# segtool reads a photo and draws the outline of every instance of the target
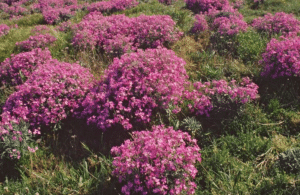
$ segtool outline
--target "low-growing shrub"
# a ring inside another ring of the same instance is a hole
[[[3,85],[19,85],[23,83],[27,78],[29,78],[33,71],[39,66],[46,63],[46,62],[52,58],[51,55],[50,51],[47,49],[43,50],[39,48],[35,49],[32,50],[32,51],[20,53],[15,55],[13,55],[9,58],[5,59],[1,64],[0,69],[0,86]]]
[[[74,112],[80,105],[81,100],[85,97],[92,85],[91,81],[93,78],[92,74],[86,69],[77,64],[72,64],[56,61],[58,60],[50,60],[38,67],[24,84],[17,86],[17,91],[10,95],[3,107],[3,112],[1,115],[2,120],[1,125],[4,125],[11,129],[4,134],[10,134],[14,133],[11,123],[19,123],[21,119],[30,124],[29,129],[35,134],[39,134],[41,130],[41,126],[47,128],[47,126],[54,125],[63,119],[65,119],[69,116],[72,116]]]
[[[10,27],[5,24],[0,24],[0,37],[1,37],[9,33]]]
[[[8,133],[6,132],[11,131],[8,127],[2,126],[0,126],[0,137],[1,135],[0,144],[0,150],[1,148],[0,158],[1,160],[6,159],[19,159],[24,155],[29,152],[35,152],[37,149],[37,147],[32,148],[32,145],[35,145],[33,139],[33,134],[28,131],[29,125],[22,121],[18,124],[12,124],[12,128],[14,132],[15,133]]]
[[[133,18],[126,17],[125,15],[114,15],[105,17],[98,13],[95,12],[88,15],[78,24],[74,33],[75,34],[72,42],[74,46],[85,49],[88,48],[94,49],[97,47],[103,50],[108,54],[115,56],[119,56],[128,51],[135,51],[139,48],[155,48],[166,45],[179,39],[182,34],[180,31],[175,28],[175,23],[170,16],[161,15],[147,16],[143,15]]]
[[[205,15],[201,14],[197,14],[196,16],[195,14],[195,20],[194,25],[192,29],[192,32],[197,34],[198,33],[208,30],[209,28],[208,24],[206,20]]]
[[[262,63],[264,67],[261,76],[274,78],[286,76],[290,77],[291,76],[300,76],[300,37],[290,38],[286,38],[282,37],[282,40],[273,39],[268,43],[265,51],[262,55],[261,65]]]
[[[26,40],[21,42],[17,42],[16,45],[20,50],[21,51],[29,51],[36,48],[44,48],[48,46],[49,46],[56,41],[56,38],[53,36],[47,33],[48,34],[39,34],[32,36],[28,37],[30,38]]]
[[[235,112],[237,107],[248,102],[257,98],[258,90],[258,86],[246,77],[247,78],[243,78],[241,83],[237,84],[235,80],[228,82],[224,80],[214,80],[211,82],[204,82],[206,83],[196,82],[194,84],[194,91],[185,91],[185,99],[190,101],[190,104],[188,104],[188,107],[192,113],[194,113],[197,115],[203,115],[210,116],[211,114],[216,115],[222,114],[223,116],[231,114],[233,112]]]
[[[92,3],[87,7],[87,10],[90,12],[98,11],[99,12],[106,13],[110,13],[127,9],[137,6],[139,3],[138,1],[134,0],[111,0],[109,1],[103,1]]]
[[[246,31],[248,27],[247,23],[243,20],[243,15],[238,12],[238,10],[229,5],[230,6],[225,6],[220,10],[212,9],[207,13],[209,23],[210,25],[210,29],[217,33],[221,35],[227,35],[232,36],[237,34],[240,32],[244,32]]]
[[[186,84],[187,75],[184,67],[185,63],[183,59],[177,57],[173,51],[163,48],[157,49],[148,49],[144,51],[138,49],[137,53],[124,54],[121,58],[115,58],[113,62],[105,72],[104,77],[87,96],[83,103],[84,110],[79,112],[82,117],[87,118],[88,124],[94,124],[103,131],[118,124],[127,130],[141,127],[151,121],[151,117],[158,111],[163,111],[171,102],[175,104],[180,100]]]
[[[253,20],[252,24],[253,28],[260,32],[264,32],[269,34],[269,35],[281,33],[284,35],[291,34],[293,34],[298,35],[296,34],[300,32],[300,21],[296,19],[294,15],[293,14],[289,14],[282,12],[278,12],[273,15],[270,13],[266,14],[264,17],[260,17]]]
[[[114,156],[113,165],[115,167],[112,174],[118,178],[119,182],[123,184],[122,193],[128,195],[134,193],[145,194],[149,193],[160,194],[194,194],[197,186],[192,180],[194,179],[198,171],[195,167],[196,161],[201,162],[201,157],[200,150],[195,139],[191,139],[190,135],[179,130],[175,131],[172,127],[167,128],[163,126],[154,126],[151,131],[132,132],[133,140],[126,140],[121,146],[112,148],[111,151]]]
[[[229,1],[227,0],[185,0],[187,8],[191,10],[195,13],[203,13],[207,12],[211,9],[222,10],[224,6],[228,6],[229,5]]]

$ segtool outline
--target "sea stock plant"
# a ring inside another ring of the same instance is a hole
[[[133,193],[142,194],[194,194],[197,186],[193,181],[198,171],[195,167],[196,162],[201,162],[200,150],[196,140],[191,138],[191,136],[187,133],[179,130],[175,131],[172,127],[165,127],[162,125],[157,126],[153,126],[151,131],[132,132],[132,140],[127,140],[120,146],[116,146],[111,149],[111,153],[113,154],[113,168],[112,175],[118,178],[119,182],[123,185],[121,190],[123,194],[129,195]]]
[[[30,152],[34,152],[38,149],[34,140],[33,139],[33,135],[29,130],[29,124],[25,123],[25,122],[21,120],[19,124],[12,124],[13,133],[11,133],[7,134],[6,132],[11,130],[6,126],[1,126],[0,129],[0,137],[1,135],[0,144],[0,150],[1,148],[0,158],[1,160],[8,159],[19,159]]]
[[[103,50],[108,54],[115,56],[119,56],[129,51],[135,51],[139,48],[145,49],[148,48],[158,48],[156,47],[167,45],[176,41],[184,34],[175,27],[175,22],[167,15],[161,15],[147,16],[143,15],[132,18],[127,17],[124,15],[114,15],[106,17],[102,16],[100,12],[92,12],[83,19],[75,28],[74,35],[72,43],[75,47],[84,49],[88,48],[95,49],[96,47]]]
[[[265,51],[262,55],[262,60],[260,61],[263,66],[263,70],[261,74],[263,77],[267,77],[276,78],[285,76],[290,77],[294,76],[299,77],[300,75],[300,38],[298,37],[291,38],[291,37],[286,38],[282,36],[280,41],[274,38],[268,43]]]
[[[9,33],[10,27],[5,24],[0,24],[0,37],[1,37]]]
[[[197,82],[193,83],[194,87],[193,91],[185,91],[184,96],[185,100],[189,101],[188,107],[192,113],[194,113],[197,115],[204,115],[208,117],[211,115],[217,115],[221,114],[225,116],[233,113],[238,109],[235,109],[246,103],[257,98],[258,90],[258,86],[254,83],[246,76],[239,85],[235,80],[228,82],[224,80],[214,80],[210,82],[201,83],[203,82]]]
[[[187,8],[191,10],[195,13],[197,14],[200,13],[205,13],[209,11],[211,9],[222,10],[224,6],[226,6],[230,5],[229,1],[227,0],[185,0]]]
[[[17,133],[13,128],[11,123],[18,124],[22,120],[30,125],[29,130],[35,135],[40,134],[43,127],[46,129],[53,128],[55,124],[69,116],[73,116],[74,111],[80,106],[80,103],[88,92],[92,85],[93,76],[88,70],[77,64],[73,64],[62,62],[55,60],[49,60],[44,64],[39,66],[31,75],[25,83],[16,87],[17,91],[10,95],[3,107],[3,111],[1,115],[2,120],[0,124],[3,128],[5,126],[8,130],[2,130],[2,137]]]
[[[45,34],[39,34],[32,36],[31,36],[26,40],[21,42],[17,42],[16,45],[19,49],[21,51],[29,51],[36,48],[44,48],[51,45],[53,43],[57,40],[55,37],[47,33]]]
[[[88,124],[94,124],[100,129],[104,131],[113,126],[120,125],[124,130],[129,130],[144,126],[150,122],[152,117],[159,111],[162,111],[168,107],[169,103],[178,103],[187,83],[187,75],[184,67],[185,61],[175,55],[174,51],[163,48],[153,49],[139,50],[135,53],[125,54],[120,58],[114,58],[113,62],[104,73],[104,76],[86,97],[83,103],[84,110],[79,112],[82,118],[87,118]]]
[[[139,1],[135,0],[112,0],[108,1],[103,1],[91,3],[87,8],[88,11],[91,12],[97,11],[103,13],[108,13],[106,14],[112,13],[117,11],[121,11],[127,9],[137,6],[139,3]]]
[[[40,48],[36,48],[31,51],[27,52],[23,52],[15,55],[14,54],[9,58],[5,59],[1,64],[0,69],[0,86],[7,85],[12,85],[10,86],[18,85],[22,84],[28,78],[29,78],[32,73],[37,67],[42,65],[52,58],[50,52],[46,47],[45,51]]]
[[[284,12],[278,12],[273,15],[271,13],[267,13],[264,17],[260,17],[253,20],[252,23],[252,27],[256,30],[261,33],[266,33],[270,36],[273,34],[278,34],[280,33],[284,35],[298,35],[296,34],[300,32],[300,21],[292,14],[288,14]]]

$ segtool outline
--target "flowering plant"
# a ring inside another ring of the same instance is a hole
[[[102,1],[93,3],[88,6],[87,9],[89,12],[93,12],[96,11],[104,13],[111,13],[117,11],[119,11],[134,7],[138,5],[139,3],[138,1],[134,0],[111,0],[109,1]]]
[[[195,139],[191,139],[190,135],[179,130],[175,131],[172,127],[167,128],[163,126],[154,126],[151,131],[132,132],[132,140],[126,140],[121,146],[112,148],[111,152],[114,156],[113,165],[115,168],[112,173],[114,176],[118,177],[119,181],[123,184],[122,193],[128,195],[134,193],[146,194],[150,193],[161,194],[194,194],[195,192],[196,184],[191,180],[195,178],[197,171],[194,165],[197,161],[201,163],[201,154],[199,153],[200,149],[197,144]]]
[[[167,5],[170,5],[178,1],[176,0],[159,0],[160,3],[163,3]]]
[[[135,18],[130,18],[123,15],[114,15],[106,17],[102,16],[102,13],[92,12],[83,19],[76,27],[72,44],[80,48],[88,48],[95,49],[97,47],[104,50],[105,52],[114,56],[119,56],[128,51],[135,51],[139,48],[156,48],[173,42],[177,40],[181,37],[182,33],[175,28],[175,23],[170,16],[159,15],[149,16],[142,15]]]
[[[72,64],[56,61],[58,60],[48,60],[45,64],[38,66],[25,83],[16,87],[17,91],[10,95],[3,107],[3,112],[1,115],[2,121],[0,126],[6,126],[10,129],[1,134],[10,134],[14,133],[11,123],[15,123],[17,124],[22,120],[30,124],[29,129],[33,134],[39,134],[41,127],[45,126],[53,125],[73,114],[75,110],[79,107],[82,100],[88,92],[92,85],[91,81],[93,78],[92,74],[86,69],[77,64]]]
[[[300,37],[290,38],[292,37],[286,38],[282,37],[281,36],[282,40],[272,39],[267,45],[265,53],[262,54],[261,64],[264,64],[264,69],[261,74],[262,76],[275,78],[285,76],[300,76]]]
[[[148,49],[144,51],[138,49],[137,53],[124,54],[121,58],[115,58],[113,62],[105,72],[103,79],[91,91],[83,102],[84,110],[77,113],[88,119],[88,124],[95,124],[100,129],[105,130],[113,125],[120,124],[124,129],[129,130],[136,126],[141,126],[144,124],[149,123],[153,114],[158,111],[168,107],[169,102],[177,103],[182,95],[186,83],[187,75],[184,67],[185,63],[183,59],[177,57],[173,51],[163,48],[156,49]]]
[[[194,33],[197,33],[205,31],[209,29],[209,27],[205,17],[205,15],[201,14],[196,14],[195,16],[195,20],[194,25],[192,29],[193,34]]]
[[[247,77],[245,77],[240,84],[237,84],[235,80],[228,82],[224,80],[217,80],[219,81],[214,80],[211,82],[204,82],[206,83],[196,82],[194,84],[194,91],[188,91],[184,92],[186,100],[191,100],[188,106],[191,111],[196,113],[196,115],[204,115],[209,116],[211,112],[217,112],[230,111],[230,108],[236,107],[240,105],[248,102],[257,98],[258,90],[258,86],[254,83]]]
[[[17,42],[16,45],[21,51],[29,51],[36,48],[44,48],[48,46],[57,40],[56,39],[54,36],[53,36],[47,33],[48,34],[39,34],[32,36],[28,37],[30,38],[26,40],[21,42]]]
[[[265,32],[269,34],[269,35],[277,33],[282,33],[283,35],[292,34],[298,35],[296,34],[300,32],[300,21],[296,19],[294,15],[292,14],[287,14],[283,12],[278,12],[273,15],[270,13],[266,14],[264,17],[260,17],[253,20],[252,24],[253,28],[260,32]]]
[[[8,34],[8,33],[10,29],[10,27],[5,24],[0,24],[0,37],[4,36],[4,35]]]
[[[185,0],[187,8],[191,10],[196,13],[203,13],[207,12],[211,9],[222,10],[224,6],[228,6],[229,5],[229,1],[227,0]]]
[[[9,58],[5,59],[1,64],[0,69],[0,85],[19,85],[23,83],[25,79],[29,78],[33,71],[39,66],[46,63],[46,62],[52,58],[50,52],[47,48],[44,50],[37,48],[38,49],[33,49],[32,51],[20,53],[15,55],[13,55]]]

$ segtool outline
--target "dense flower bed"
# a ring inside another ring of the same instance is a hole
[[[35,49],[32,50],[32,51],[20,53],[15,55],[13,55],[9,58],[6,59],[1,63],[0,68],[0,85],[19,85],[23,83],[25,79],[29,78],[32,72],[33,71],[39,66],[46,63],[46,62],[52,58],[51,55],[50,51],[47,49],[43,50],[39,48]]]
[[[106,53],[118,56],[129,51],[135,51],[139,48],[155,48],[178,40],[182,33],[175,28],[175,23],[170,16],[160,15],[148,16],[142,15],[135,18],[130,18],[123,15],[114,15],[106,17],[102,16],[100,13],[92,12],[83,19],[83,21],[78,24],[74,33],[73,41],[73,45],[84,49],[88,48],[95,49],[97,47],[104,50]]]
[[[31,75],[25,83],[16,87],[17,91],[10,95],[3,107],[3,112],[1,115],[2,121],[0,126],[7,126],[11,128],[11,123],[15,123],[17,124],[22,120],[30,124],[30,129],[33,134],[39,134],[41,126],[48,126],[56,123],[68,116],[72,116],[74,110],[78,108],[82,99],[85,97],[92,85],[91,81],[93,78],[92,74],[86,69],[77,64],[72,64],[56,61],[58,60],[49,60],[44,64],[39,66]],[[0,130],[1,134],[6,134],[17,133],[15,131]]]
[[[268,44],[265,53],[262,54],[263,60],[260,62],[264,65],[264,69],[261,74],[262,76],[275,78],[285,76],[300,76],[300,37],[290,38],[283,38],[282,36],[283,40],[272,39]]]
[[[167,108],[170,102],[177,103],[181,96],[186,84],[187,75],[184,67],[185,63],[183,59],[177,57],[173,51],[163,48],[157,49],[147,49],[146,51],[138,50],[137,53],[126,54],[120,58],[115,58],[113,62],[108,68],[105,73],[104,78],[87,96],[83,103],[85,109],[78,114],[88,119],[88,123],[97,125],[100,129],[105,130],[113,125],[121,124],[124,129],[129,130],[135,125],[149,123],[152,115],[155,111]]]
[[[188,9],[189,9],[196,13],[203,13],[207,12],[211,9],[222,10],[224,6],[228,6],[229,5],[229,1],[227,0],[185,0]]]
[[[0,24],[0,37],[1,37],[9,33],[10,27],[5,24]]]
[[[21,51],[29,51],[35,48],[44,48],[50,45],[56,41],[56,38],[53,36],[47,33],[48,34],[39,34],[32,36],[28,37],[30,38],[26,40],[21,42],[17,42],[16,45]]]
[[[191,139],[190,135],[179,130],[175,131],[172,127],[166,128],[163,126],[154,126],[151,131],[132,132],[133,140],[126,140],[121,146],[112,148],[111,151],[114,156],[113,165],[115,168],[112,173],[115,176],[124,184],[122,188],[122,193],[127,195],[135,193],[140,194],[153,194],[195,194],[196,184],[192,181],[198,172],[195,166],[196,161],[201,162],[201,154],[199,153],[200,149],[197,144],[195,139]]]
[[[112,0],[108,1],[103,1],[92,3],[87,8],[89,12],[93,12],[96,11],[104,13],[111,13],[117,11],[119,11],[134,7],[138,5],[139,3],[138,1],[134,0]]]
[[[249,78],[245,77],[240,84],[237,84],[235,80],[228,82],[224,80],[214,80],[211,82],[204,82],[206,83],[196,82],[194,84],[194,91],[185,91],[185,98],[191,102],[188,106],[192,113],[194,113],[197,115],[204,115],[209,116],[212,111],[216,112],[229,110],[230,108],[249,102],[257,98],[258,91],[258,87],[255,83],[251,82]]]
[[[260,32],[265,32],[269,34],[270,35],[276,33],[282,33],[283,35],[290,34],[296,34],[300,32],[300,21],[296,19],[294,15],[292,14],[287,14],[283,12],[279,12],[273,15],[270,13],[266,14],[264,17],[260,17],[253,20],[252,24],[253,28]]]

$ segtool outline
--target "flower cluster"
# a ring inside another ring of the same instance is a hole
[[[300,21],[296,19],[294,15],[292,14],[287,14],[283,12],[279,12],[273,15],[270,13],[266,14],[264,17],[260,17],[253,20],[252,24],[253,28],[260,32],[265,32],[269,34],[270,35],[276,33],[282,33],[283,35],[290,34],[296,34],[300,32]]]
[[[193,34],[194,33],[197,33],[205,31],[209,29],[209,27],[205,17],[205,15],[201,14],[196,14],[195,16],[195,20],[194,25],[192,29]]]
[[[8,58],[3,61],[0,66],[0,86],[3,85],[19,85],[23,83],[25,79],[29,78],[32,72],[33,71],[39,66],[46,63],[46,62],[52,58],[51,55],[50,51],[47,49],[43,50],[39,48],[35,49],[32,50],[32,51],[20,53],[16,55],[12,55],[11,58]]]
[[[35,4],[34,3],[31,7],[32,12],[40,12],[43,14],[45,21],[49,24],[56,24],[62,21],[66,21],[67,20],[75,15],[77,10],[81,8],[77,4],[77,0],[39,0],[39,2]]]
[[[112,173],[114,176],[118,177],[119,181],[124,184],[122,188],[122,193],[128,195],[133,193],[142,194],[154,193],[155,194],[195,194],[196,184],[192,181],[195,177],[197,173],[195,166],[196,161],[201,162],[201,154],[199,153],[200,149],[195,139],[191,139],[190,134],[180,131],[181,130],[176,131],[171,127],[167,128],[163,126],[154,126],[151,131],[133,132],[133,140],[126,140],[121,146],[112,148],[111,152],[114,156],[113,165],[115,168]]]
[[[188,9],[189,9],[196,13],[203,13],[207,12],[211,9],[222,10],[224,6],[228,6],[229,5],[229,1],[227,0],[185,0]]]
[[[262,59],[261,63],[264,64],[264,69],[261,75],[263,76],[275,78],[285,76],[300,76],[300,37],[290,38],[286,38],[282,37],[283,40],[272,39],[267,45],[265,53],[262,54]]]
[[[85,97],[92,85],[91,81],[93,78],[92,74],[86,69],[77,64],[71,64],[54,60],[50,60],[38,67],[31,75],[25,83],[16,87],[17,91],[10,95],[3,107],[3,112],[1,115],[2,120],[1,125],[3,126],[7,126],[13,130],[3,132],[1,134],[10,134],[14,132],[10,122],[18,124],[22,120],[30,124],[29,128],[33,134],[40,134],[40,127],[55,124],[68,116],[72,116],[72,114],[80,105],[81,100]]]
[[[90,4],[87,8],[89,12],[94,12],[96,11],[104,13],[110,13],[127,9],[137,6],[139,3],[138,1],[134,0],[111,0],[109,1],[103,1],[97,2]]]
[[[178,1],[176,0],[159,0],[159,2],[167,5],[170,5]]]
[[[177,57],[173,51],[163,48],[155,49],[139,50],[135,53],[125,54],[120,58],[115,58],[113,62],[106,71],[104,77],[87,96],[83,103],[84,110],[79,112],[80,116],[87,118],[88,124],[95,124],[99,129],[106,130],[113,125],[121,124],[124,129],[129,130],[135,125],[140,125],[149,123],[153,114],[155,111],[167,108],[170,102],[177,103],[182,95],[186,83],[187,75],[184,67],[185,63],[183,59]]]
[[[235,80],[228,82],[224,80],[220,80],[216,81],[202,83],[200,82],[196,82],[192,85],[194,85],[194,90],[190,92],[188,91],[185,92],[185,98],[191,102],[188,106],[191,111],[196,113],[196,115],[204,115],[209,116],[210,111],[217,111],[222,109],[227,110],[234,106],[233,104],[237,105],[244,104],[248,102],[257,98],[258,91],[258,87],[255,83],[251,82],[249,78],[245,76],[240,84],[237,84]]]
[[[142,15],[135,18],[130,18],[123,15],[114,15],[106,17],[102,16],[99,12],[93,12],[86,16],[76,27],[72,44],[80,48],[88,48],[95,49],[96,46],[109,54],[113,54],[114,56],[118,56],[129,51],[135,51],[139,48],[156,48],[175,41],[181,37],[182,33],[175,28],[175,23],[170,16],[160,15],[148,16]]]
[[[222,10],[211,9],[207,14],[210,25],[211,30],[215,31],[221,35],[228,35],[230,36],[238,34],[240,32],[244,32],[246,31],[248,27],[247,23],[243,20],[243,15],[239,13],[237,9],[235,9],[230,5],[226,6],[223,6]]]
[[[38,34],[34,36],[30,36],[29,39],[26,40],[21,42],[17,42],[16,45],[21,51],[29,51],[35,48],[44,48],[48,46],[57,40],[56,39],[54,36],[53,36],[47,33],[48,34]]]
[[[0,24],[0,37],[4,36],[4,35],[8,34],[8,33],[10,29],[10,27],[5,24]]]

